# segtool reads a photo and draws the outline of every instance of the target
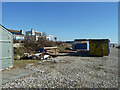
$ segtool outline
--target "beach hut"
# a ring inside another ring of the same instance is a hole
[[[11,67],[13,67],[13,37],[12,33],[9,32],[4,26],[0,25],[0,70],[5,69]]]
[[[89,54],[93,56],[108,56],[110,52],[110,40],[108,39],[89,39]]]

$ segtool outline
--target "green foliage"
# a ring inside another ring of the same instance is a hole
[[[16,60],[20,60],[20,56],[18,54],[16,57]]]

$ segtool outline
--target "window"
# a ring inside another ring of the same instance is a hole
[[[36,33],[37,36],[41,36],[41,33]]]
[[[30,36],[31,36],[31,33],[27,34]]]

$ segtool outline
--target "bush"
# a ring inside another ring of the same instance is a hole
[[[18,55],[16,56],[14,56],[15,61],[16,60],[20,60],[21,57]]]
[[[18,60],[20,60],[20,56],[18,54],[16,58]]]
[[[39,41],[33,40],[28,39],[31,37],[26,37],[28,38],[23,41],[24,43],[24,47],[32,51],[34,51],[41,48],[46,47],[44,46],[49,47],[54,46],[55,43],[52,41],[47,40],[46,37],[39,37],[38,40]]]
[[[24,48],[22,47],[18,47],[20,48],[14,48],[14,55],[16,55],[23,56],[24,54]]]

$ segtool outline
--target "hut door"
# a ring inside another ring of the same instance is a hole
[[[94,50],[94,55],[99,56],[103,56],[103,46],[100,42],[99,44],[96,44],[95,51]]]

